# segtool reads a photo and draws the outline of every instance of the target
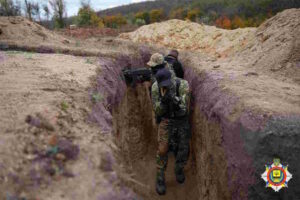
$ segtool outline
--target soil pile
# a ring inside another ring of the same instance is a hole
[[[156,23],[145,26],[140,28],[134,32],[121,34],[120,37],[122,38],[131,40],[135,42],[160,45],[181,50],[188,50],[200,52],[211,55],[220,57],[230,55],[240,50],[244,47],[246,43],[254,37],[255,28],[248,28],[232,30],[226,30],[214,27],[186,21],[178,20],[174,19],[160,23]]]
[[[250,61],[247,67],[260,72],[268,73],[273,76],[280,76],[288,78],[286,81],[293,81],[300,85],[300,69],[299,71],[300,63],[300,9],[291,9],[280,13],[265,22],[256,30],[254,38],[247,45],[245,49],[236,55],[235,59],[242,61],[246,59]]]
[[[30,45],[37,44],[41,45],[42,44],[47,45],[45,44],[54,45],[65,45],[69,43],[67,39],[48,30],[42,26],[36,23],[32,22],[25,18],[21,17],[0,17],[0,39],[3,43],[4,41],[9,42],[22,41],[27,44]]]

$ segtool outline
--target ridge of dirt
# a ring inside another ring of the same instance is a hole
[[[0,27],[1,31],[0,38],[1,41],[22,41],[23,39],[23,43],[29,44],[50,44],[61,45],[65,46],[70,43],[65,37],[58,35],[53,32],[48,30],[42,26],[27,19],[23,17],[0,17]]]
[[[146,25],[133,32],[120,34],[119,38],[127,39],[135,42],[158,45],[176,49],[194,51],[218,57],[225,57],[233,54],[242,49],[254,36],[256,28],[247,28],[232,30],[226,30],[206,25],[174,19],[163,22]]]
[[[137,49],[137,45],[133,44],[132,43],[121,39],[110,37],[104,37],[81,39],[69,37],[58,31],[51,31],[36,23],[30,21],[23,17],[0,17],[0,50],[10,50],[29,51],[41,53],[49,53],[66,54],[78,56],[118,56],[120,51],[126,54],[131,54],[133,49]]]

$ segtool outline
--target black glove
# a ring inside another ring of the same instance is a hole
[[[161,101],[163,104],[168,104],[170,102],[170,98],[169,95],[165,94],[166,95],[162,96]]]

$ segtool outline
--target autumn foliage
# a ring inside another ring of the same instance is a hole
[[[106,16],[104,17],[103,20],[106,27],[115,28],[117,28],[123,25],[127,24],[127,21],[125,17],[120,14],[116,14],[118,15]]]
[[[158,22],[162,21],[164,18],[164,14],[163,9],[154,9],[150,11],[150,21],[151,23]]]

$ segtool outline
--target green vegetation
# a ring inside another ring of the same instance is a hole
[[[94,63],[92,59],[91,58],[87,58],[86,61],[87,64],[93,64]]]
[[[96,103],[100,102],[105,98],[99,93],[95,93],[93,94],[92,95],[92,102]]]
[[[273,16],[277,13],[285,9],[292,8],[300,8],[300,0],[161,0],[141,2],[105,10],[96,13],[91,6],[89,0],[81,0],[81,7],[78,12],[77,16],[66,18],[66,5],[65,0],[48,0],[42,4],[38,2],[34,3],[28,0],[24,0],[24,6],[25,14],[30,20],[41,21],[40,14],[42,9],[47,21],[41,23],[48,27],[61,28],[74,23],[81,27],[94,27],[101,28],[105,27],[114,28],[119,28],[127,24],[135,26],[136,25],[140,26],[169,19],[177,19],[186,20],[213,25],[223,28],[232,29],[246,27],[254,27],[258,26],[265,20]],[[17,3],[19,1],[9,0],[0,0],[0,15],[12,16],[21,14],[21,4]],[[49,8],[51,6],[52,13]]]
[[[176,19],[187,20],[216,26],[227,29],[232,29],[246,27],[255,27],[260,25],[265,20],[273,16],[277,13],[285,9],[292,8],[300,8],[300,1],[296,0],[221,0],[158,0],[151,2],[145,2],[128,5],[106,10],[99,12],[100,15],[111,16],[115,16],[117,12],[119,15],[130,16],[134,16],[134,20],[128,20],[137,25],[142,25],[169,19]]]
[[[103,20],[99,18],[94,10],[87,4],[88,5],[84,5],[79,9],[77,17],[76,16],[77,25],[81,27],[86,26],[91,26],[96,27],[103,28],[104,26]]]
[[[67,110],[69,107],[68,103],[64,101],[62,101],[61,104],[61,108],[63,111],[67,111]]]

